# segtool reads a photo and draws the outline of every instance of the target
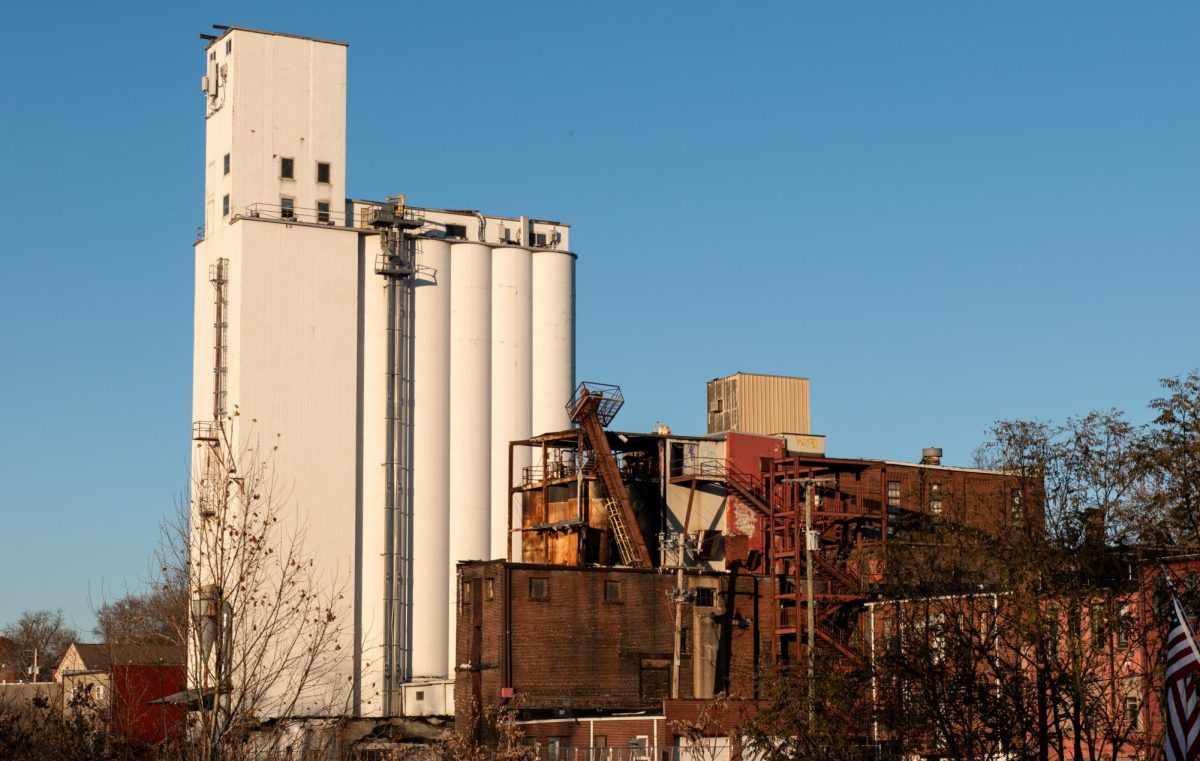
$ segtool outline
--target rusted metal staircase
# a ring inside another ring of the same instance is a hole
[[[590,449],[599,475],[609,498],[607,506],[609,521],[623,564],[637,568],[651,568],[653,564],[627,490],[620,476],[618,464],[609,444],[604,428],[611,422],[623,404],[623,396],[618,386],[584,381],[580,383],[567,407],[571,420],[579,426]]]

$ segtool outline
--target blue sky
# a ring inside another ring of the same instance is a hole
[[[647,429],[659,419],[684,432],[704,430],[704,381],[737,370],[810,376],[814,425],[833,455],[913,459],[923,446],[942,445],[949,463],[966,464],[990,420],[1015,417],[1057,418],[1117,406],[1141,422],[1160,378],[1200,366],[1199,258],[1200,230],[1200,4],[886,2],[847,3],[382,3],[350,9],[325,3],[23,3],[8,10],[0,130],[5,182],[0,187],[0,358],[0,505],[5,541],[0,554],[0,625],[28,608],[62,608],[80,629],[92,626],[91,606],[142,583],[159,529],[186,485],[190,421],[191,243],[202,212],[202,51],[197,34],[220,22],[350,41],[348,189],[357,198],[405,192],[412,203],[569,221],[578,265],[578,376],[623,385],[628,402],[616,425]]]

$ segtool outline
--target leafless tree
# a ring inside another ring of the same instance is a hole
[[[189,681],[196,710],[191,712],[193,757],[205,760],[271,755],[291,746],[289,720],[344,715],[351,691],[351,654],[342,645],[346,631],[342,581],[317,567],[305,548],[305,525],[284,509],[285,499],[272,467],[279,444],[260,445],[253,420],[246,435],[238,435],[239,416],[236,411],[216,429],[215,439],[199,444],[192,484],[188,520],[170,528],[160,564],[168,575],[187,568],[190,614],[183,640],[187,643]]]
[[[37,610],[24,612],[16,622],[8,624],[0,632],[0,636],[6,638],[4,660],[22,675],[30,675],[31,681],[39,681],[39,677],[31,671],[36,650],[39,670],[56,667],[70,645],[79,638],[78,631],[66,625],[62,611]]]

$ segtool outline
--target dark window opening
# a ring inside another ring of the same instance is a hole
[[[317,183],[330,183],[331,169],[331,164],[324,162],[317,162]]]
[[[317,201],[317,222],[327,224],[330,222],[330,203],[326,201]]]
[[[230,213],[230,197],[228,193],[223,196],[223,201],[222,205],[223,211],[223,216],[228,216]]]
[[[604,590],[604,599],[608,602],[619,602],[621,599],[621,583],[618,581],[605,581]]]
[[[548,579],[543,577],[534,577],[529,579],[529,599],[542,600],[548,599]]]
[[[670,660],[662,659],[642,658],[639,673],[639,691],[641,699],[645,701],[666,699],[670,694]],[[629,744],[634,745],[637,740],[631,740]]]
[[[225,153],[223,159],[223,174],[226,175],[230,174],[231,157],[230,153]]]
[[[686,626],[680,629],[679,642],[679,651],[681,655],[687,655],[689,652],[689,639],[690,641],[689,630]]]
[[[280,158],[280,177],[283,179],[294,179],[294,158]]]
[[[451,238],[465,239],[467,236],[467,230],[465,225],[451,224],[446,224],[446,237]]]
[[[226,41],[226,47],[225,51],[227,54],[231,52],[232,48],[232,40],[230,39]]]
[[[694,605],[702,607],[710,607],[714,606],[715,596],[715,590],[708,587],[700,587],[695,590]]]
[[[414,692],[414,698],[419,701],[424,700],[424,692],[420,690]]]
[[[283,219],[295,219],[294,204],[294,199],[285,197],[282,197],[280,203],[281,210],[279,216]]]

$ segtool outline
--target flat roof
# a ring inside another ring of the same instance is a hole
[[[264,35],[285,37],[343,46],[348,47],[349,43],[341,41],[319,38],[308,36],[284,33],[239,26],[215,25],[212,27],[220,32],[216,38],[207,42],[206,50],[217,43],[231,32],[238,31]]]
[[[810,378],[806,376],[797,376],[750,372],[742,371],[736,371],[728,375],[710,379],[714,381],[726,379],[741,375],[742,376],[751,376],[772,378],[790,380],[805,380],[809,382]]]

